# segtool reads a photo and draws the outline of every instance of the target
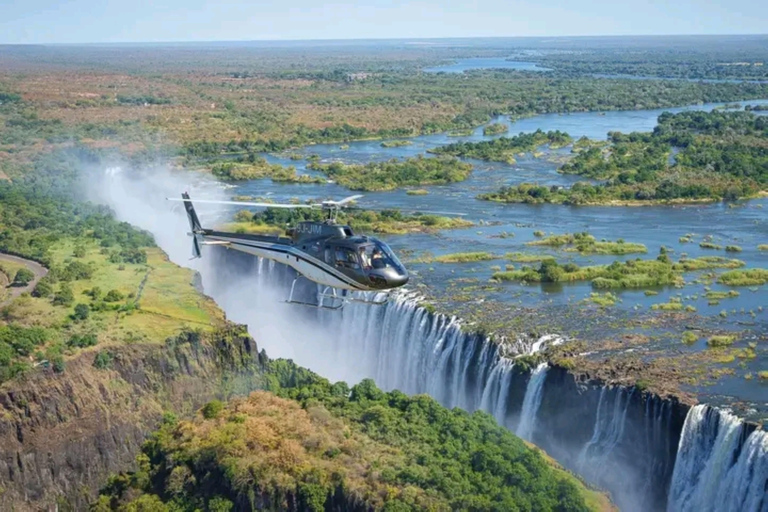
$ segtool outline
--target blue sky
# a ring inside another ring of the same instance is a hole
[[[169,41],[256,40],[459,37],[488,36],[634,35],[645,34],[754,34],[767,32],[768,0],[635,0],[629,3],[618,0],[571,1],[563,0],[428,0],[416,1],[394,0],[369,0],[362,2],[334,0],[153,0],[0,0],[0,43],[156,42]]]

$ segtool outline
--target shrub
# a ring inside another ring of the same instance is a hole
[[[714,348],[721,347],[726,347],[731,345],[735,342],[737,337],[734,335],[717,335],[709,338],[707,345]]]
[[[742,248],[740,246],[732,245],[728,245],[725,247],[725,251],[728,252],[742,252]]]
[[[687,345],[694,344],[697,340],[698,342],[699,337],[695,332],[691,331],[685,331],[682,336],[682,342]]]
[[[71,287],[66,283],[62,283],[58,292],[55,293],[53,301],[53,304],[56,305],[68,307],[72,304],[74,300],[74,296]]]
[[[32,292],[32,296],[37,297],[44,298],[50,296],[53,292],[53,288],[50,279],[46,276],[41,279],[36,285]]]
[[[73,315],[73,319],[77,321],[83,321],[87,319],[89,315],[90,309],[87,304],[80,303],[75,306]]]
[[[109,351],[105,350],[100,350],[94,358],[93,366],[99,369],[107,369],[111,367],[113,362],[114,358],[113,354]]]
[[[35,276],[33,272],[25,268],[20,268],[16,273],[12,283],[13,286],[25,286],[34,280]]]
[[[84,348],[96,345],[98,341],[96,335],[91,333],[82,335],[75,334],[71,336],[67,342],[67,346],[75,348]]]
[[[205,404],[201,410],[202,414],[205,419],[212,419],[218,417],[225,405],[220,401],[216,399]]]
[[[107,302],[116,302],[121,300],[124,298],[124,294],[119,291],[120,290],[113,289],[109,291],[108,291],[106,295],[104,297],[104,301]]]

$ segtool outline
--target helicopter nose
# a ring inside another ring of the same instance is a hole
[[[408,282],[409,278],[408,274],[407,273],[395,276],[388,278],[388,285],[393,288],[400,287],[404,285]]]

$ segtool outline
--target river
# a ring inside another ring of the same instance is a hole
[[[612,256],[584,256],[560,251],[558,258],[582,265],[607,263],[617,259],[657,256],[662,245],[670,249],[672,257],[714,255],[737,257],[751,267],[766,267],[768,253],[758,250],[758,245],[768,243],[768,199],[759,199],[730,205],[722,203],[680,206],[615,207],[503,204],[475,200],[476,195],[520,182],[567,185],[580,178],[557,174],[557,157],[570,152],[566,147],[536,159],[530,155],[519,158],[516,164],[474,161],[475,169],[468,181],[448,185],[427,187],[428,196],[408,196],[405,190],[366,193],[362,206],[460,212],[478,225],[468,229],[445,231],[438,234],[418,234],[384,237],[396,251],[435,254],[469,251],[486,251],[498,254],[535,249],[524,245],[535,238],[533,232],[560,233],[588,231],[599,239],[619,239],[646,244],[648,255]],[[768,290],[764,287],[738,289],[740,295],[711,306],[704,293],[729,289],[720,285],[694,282],[703,273],[688,273],[684,289],[663,288],[654,296],[646,296],[644,291],[621,291],[612,314],[648,314],[651,305],[677,297],[697,309],[700,325],[712,325],[741,332],[744,343],[760,339],[768,330]],[[507,124],[511,134],[541,130],[562,130],[576,137],[604,139],[609,131],[650,131],[663,111],[710,110],[725,106],[719,103],[664,109],[541,115],[520,119],[501,116],[491,121]],[[487,140],[479,126],[469,137],[451,137],[444,133],[407,138],[411,145],[383,149],[380,141],[358,141],[343,145],[335,144],[310,145],[293,152],[303,156],[318,155],[322,161],[359,163],[425,155],[428,149],[453,142]],[[767,369],[768,356],[761,346],[755,359],[733,362],[734,374],[721,377],[715,384],[692,388],[712,400],[747,400],[766,410],[765,385],[756,378],[748,380],[743,376]],[[510,283],[477,297],[525,307],[550,307],[574,304],[590,295],[592,287],[587,283],[556,287],[530,286]],[[412,284],[423,283],[438,293],[449,283],[470,280],[472,285],[487,283],[495,266],[504,265],[504,260],[467,264],[408,264],[415,277]],[[237,183],[232,194],[271,198],[282,202],[291,199],[339,198],[356,193],[336,184],[278,184],[265,179]],[[679,342],[680,330],[653,329],[640,332],[652,336],[652,342],[642,350],[705,350],[705,339],[686,347]],[[699,247],[699,243],[708,234],[719,246],[738,245],[744,249],[738,255]],[[292,161],[285,155],[265,155],[270,162],[296,166],[299,173],[317,174],[306,169],[306,160]],[[623,329],[615,322],[597,334],[616,337],[639,332],[634,326]],[[693,243],[679,243],[680,236],[694,233]],[[745,104],[768,104],[768,99],[741,102]],[[513,232],[514,237],[499,237]]]

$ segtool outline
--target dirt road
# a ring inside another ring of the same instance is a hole
[[[6,292],[8,292],[0,303],[0,307],[4,306],[12,301],[16,297],[25,292],[31,292],[41,278],[48,274],[48,270],[40,264],[34,261],[11,255],[0,253],[0,263],[5,261],[23,265],[34,273],[35,277],[30,283],[23,287],[12,287],[9,282],[6,286]]]

